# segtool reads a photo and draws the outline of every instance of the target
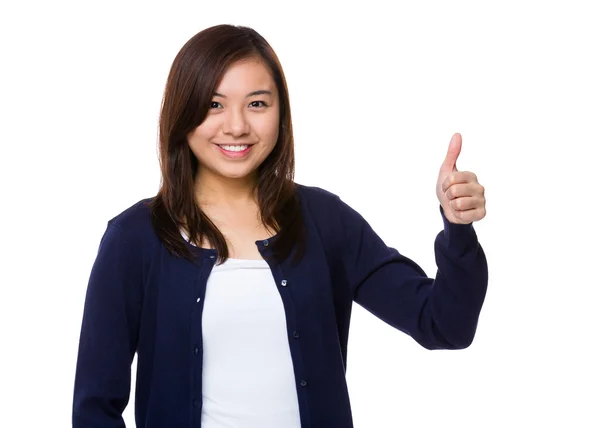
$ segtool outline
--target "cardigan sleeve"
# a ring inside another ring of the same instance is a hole
[[[443,223],[443,230],[439,232],[434,241],[434,250],[437,267],[435,278],[429,278],[419,265],[393,248],[388,247],[362,216],[342,201],[340,216],[345,238],[342,248],[344,265],[347,272],[354,301],[376,316],[395,328],[408,334],[426,349],[460,349],[468,347],[473,341],[480,313],[487,289],[488,277],[487,261],[472,224],[455,224],[448,221],[440,204],[439,208]]]
[[[142,259],[140,247],[135,248],[119,227],[109,222],[100,243],[97,255],[90,274],[85,300],[76,368],[72,419],[74,428],[109,427],[125,427],[122,413],[129,402],[131,377],[131,365],[136,348],[142,297]]]

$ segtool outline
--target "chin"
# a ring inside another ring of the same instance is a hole
[[[236,171],[231,170],[223,171],[218,171],[218,174],[225,178],[232,179],[243,179],[247,178],[251,175],[253,171],[245,169],[240,169]]]

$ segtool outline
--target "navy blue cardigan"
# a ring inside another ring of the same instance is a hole
[[[444,227],[436,237],[434,246],[437,269],[435,279],[429,278],[420,266],[383,242],[361,215],[335,195],[320,188],[297,185],[307,231],[307,252],[299,265],[269,263],[283,302],[303,428],[351,428],[353,424],[345,375],[347,346],[352,303],[356,302],[388,324],[408,334],[426,349],[461,349],[472,343],[488,283],[487,261],[472,224],[464,225],[449,223],[439,205]],[[73,427],[124,427],[122,413],[130,398],[132,359],[137,351],[138,359],[135,405],[136,425],[141,428],[199,428],[202,407],[202,315],[207,279],[216,260],[216,250],[201,249],[201,267],[185,259],[170,255],[152,228],[145,198],[108,221],[90,276],[86,295],[74,386]],[[255,242],[263,257],[269,253],[271,239]]]

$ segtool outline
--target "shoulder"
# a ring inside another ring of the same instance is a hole
[[[307,207],[313,216],[326,217],[328,221],[333,217],[344,222],[361,222],[364,220],[360,214],[349,205],[337,194],[320,187],[296,184],[297,193],[302,201],[303,205]]]
[[[321,187],[302,185],[296,183],[296,193],[303,208],[304,213],[318,223],[324,222],[329,223],[339,217],[339,212],[342,202],[338,195]]]
[[[114,227],[119,230],[122,234],[130,239],[138,240],[153,233],[151,218],[150,204],[155,197],[149,197],[137,201],[116,214],[108,220],[108,227]]]
[[[304,213],[311,223],[315,225],[321,236],[326,238],[334,242],[342,241],[356,232],[362,230],[367,223],[363,216],[348,204],[337,194],[325,189],[319,187],[296,184],[297,193],[299,196]]]
[[[303,203],[309,205],[324,205],[330,207],[336,206],[340,203],[340,199],[338,195],[321,187],[302,185],[295,182],[296,192]]]

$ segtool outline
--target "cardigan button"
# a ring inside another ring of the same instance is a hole
[[[300,384],[302,387],[306,387],[307,386],[307,382],[304,380],[303,379],[300,383]]]
[[[193,353],[194,351],[194,355],[198,355],[199,353],[199,348],[197,347],[195,347]]]
[[[285,279],[281,281],[281,286],[283,286],[283,287],[287,286],[287,279],[286,281]]]
[[[294,331],[293,333],[293,337],[295,338],[299,338],[300,336],[299,332],[298,331]]]
[[[263,240],[263,246],[267,247],[269,245],[269,241],[267,240]]]

